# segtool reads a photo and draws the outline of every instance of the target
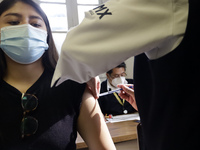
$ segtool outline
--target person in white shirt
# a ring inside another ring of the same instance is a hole
[[[195,149],[199,146],[199,136],[200,132],[198,124],[196,122],[200,117],[199,101],[200,81],[199,37],[200,33],[199,22],[200,8],[200,0],[111,0],[106,3],[85,13],[85,18],[82,23],[75,28],[70,30],[63,45],[61,55],[52,81],[52,85],[58,80],[57,85],[68,79],[74,80],[81,83],[86,82],[98,75],[109,70],[132,56],[136,56],[134,66],[134,90],[131,95],[135,94],[138,109],[142,125],[142,141],[143,145],[142,150],[175,150],[180,149],[182,150]],[[128,101],[134,105],[135,101],[133,97],[129,97],[131,101]],[[128,95],[125,87],[121,87],[125,90],[120,94]]]
[[[132,56],[135,56],[142,53],[146,54],[150,60],[158,59],[159,58],[174,50],[180,43],[183,39],[187,23],[188,13],[188,0],[178,0],[174,1],[164,0],[155,0],[151,1],[147,0],[111,0],[106,3],[85,13],[85,17],[81,24],[69,31],[62,47],[61,56],[58,62],[52,83],[53,84],[56,80],[60,78],[60,82],[59,83],[66,79],[71,79],[81,83],[86,82],[92,78],[113,68],[127,59]]]

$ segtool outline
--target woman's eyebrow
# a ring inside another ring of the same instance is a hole
[[[39,19],[43,21],[45,21],[39,16],[29,16],[30,19]]]
[[[22,17],[22,15],[18,13],[9,13],[3,16],[4,17],[11,16]]]
[[[11,16],[15,16],[21,18],[23,16],[21,14],[17,13],[9,13],[5,15],[4,16],[4,17]],[[43,19],[39,16],[38,16],[33,15],[28,17],[31,19],[39,19],[43,21]]]

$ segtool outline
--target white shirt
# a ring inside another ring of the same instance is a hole
[[[57,79],[61,78],[58,83],[59,84],[65,80],[71,79],[81,83],[88,81],[89,79],[107,71],[112,68],[113,68],[130,57],[143,53],[145,53],[149,59],[157,59],[173,51],[180,43],[183,39],[187,23],[189,5],[187,0],[109,0],[105,5],[85,13],[85,18],[81,24],[69,31],[62,47],[61,55],[58,62],[52,82],[53,84]]]

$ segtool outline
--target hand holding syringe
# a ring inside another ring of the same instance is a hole
[[[106,92],[99,94],[99,97],[111,94],[115,92],[118,92],[122,90],[121,88],[118,89]],[[129,86],[129,88],[133,88],[133,86]]]
[[[126,85],[122,84],[117,86],[119,87],[117,88],[121,88],[122,90],[123,91],[119,93],[119,96],[123,99],[124,99],[130,103],[134,108],[136,110],[138,110],[135,98],[135,94],[133,88],[134,87],[130,88],[131,85],[126,84],[128,85]]]

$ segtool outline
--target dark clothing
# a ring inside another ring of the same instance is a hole
[[[121,105],[117,99],[114,94],[110,94],[105,96],[100,97],[98,101],[99,101],[99,104],[104,115],[106,114],[108,115],[110,114],[115,115],[119,115],[124,114],[124,110],[127,110],[129,114],[130,113],[136,112],[136,111],[125,99],[124,104],[125,105]],[[101,89],[100,93],[103,93],[108,91],[107,88],[107,80],[101,83]],[[127,80],[129,84],[133,84],[133,80],[131,79],[125,79]],[[117,95],[120,99],[123,104],[123,101],[118,94]]]
[[[200,88],[200,67],[199,48],[200,24],[199,20],[200,12],[199,8],[200,4],[200,0],[189,0],[189,16],[188,23],[184,39],[176,49],[170,53],[156,60],[150,60],[143,54],[135,57],[134,85],[135,94],[141,120],[144,137],[145,150],[190,150],[199,149],[199,139],[200,131],[198,121],[200,118],[200,108],[199,110],[200,102],[199,94]]]
[[[28,115],[33,117],[38,120],[38,129],[34,135],[28,136],[23,139],[22,140],[21,135],[20,128],[23,115],[23,110],[21,104],[21,99],[22,93],[12,86],[2,80],[0,82],[0,149],[3,150],[75,150],[76,148],[75,142],[77,135],[77,120],[79,113],[80,106],[82,99],[82,95],[84,91],[85,84],[78,84],[72,81],[67,81],[57,87],[50,88],[50,85],[53,73],[49,73],[46,69],[39,79],[28,89],[26,93],[33,94],[38,98],[38,107],[33,111],[28,113]]]

